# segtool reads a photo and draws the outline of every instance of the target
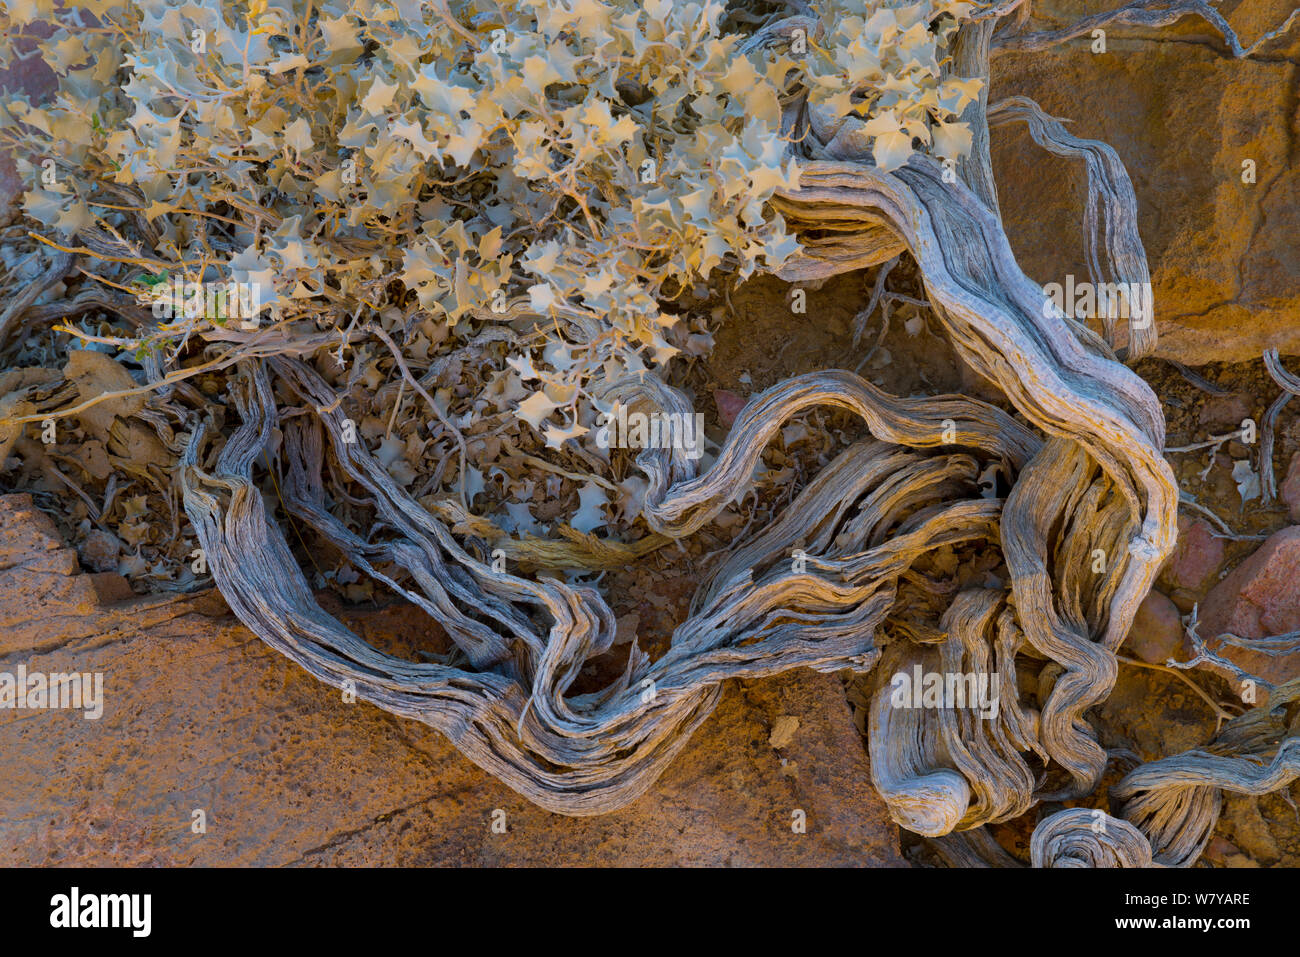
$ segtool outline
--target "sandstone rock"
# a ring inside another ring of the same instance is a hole
[[[1285,477],[1279,486],[1279,498],[1289,507],[1289,517],[1294,522],[1300,523],[1300,451],[1292,455]]]
[[[213,593],[193,597],[134,598],[119,575],[80,575],[76,555],[27,495],[0,495],[0,671],[103,673],[104,715],[89,721],[80,712],[0,710],[0,750],[8,757],[0,783],[0,865],[421,865],[442,864],[537,865],[899,865],[898,834],[871,785],[866,753],[837,678],[805,671],[730,686],[718,708],[652,790],[620,812],[594,818],[565,818],[537,808],[468,762],[431,728],[343,698],[274,652],[236,622]],[[344,617],[354,630],[396,654],[413,654],[436,628],[421,611],[402,605]],[[798,720],[799,730],[780,755],[769,744],[770,729],[784,715]],[[491,832],[496,809],[505,811],[506,834]],[[790,828],[796,809],[806,814],[806,834]],[[205,832],[194,833],[195,810],[204,811]]]
[[[1228,631],[1243,637],[1260,637],[1300,629],[1300,590],[1297,586],[1297,576],[1300,572],[1300,526],[1291,526],[1272,535],[1245,561],[1212,590],[1201,610],[1201,620],[1206,635]]]
[[[1000,55],[994,60],[992,102],[1011,95],[1029,96],[1050,114],[1070,120],[1073,134],[1110,143],[1126,164],[1138,199],[1140,229],[1150,265],[1159,337],[1157,353],[1188,364],[1254,360],[1270,345],[1290,354],[1300,353],[1300,288],[1293,279],[1300,269],[1300,251],[1292,240],[1300,227],[1300,166],[1289,160],[1296,114],[1291,94],[1296,78],[1297,29],[1266,47],[1267,57],[1232,59],[1206,22],[1190,16],[1176,25],[1155,30],[1124,26],[1107,28],[1107,52],[1094,55],[1088,35],[1042,53]],[[1045,153],[1017,126],[994,129],[992,152],[1007,233],[1023,269],[1038,282],[1088,279],[1080,227],[1084,178],[1080,165]],[[1287,3],[1267,1],[1224,9],[1247,43],[1282,23],[1291,10]],[[1039,28],[1053,28],[1097,12],[1096,4],[1079,0],[1047,0],[1032,7]],[[1242,182],[1244,160],[1254,161],[1256,183]]]
[[[1145,662],[1153,664],[1163,664],[1171,658],[1182,658],[1184,647],[1184,631],[1179,610],[1169,598],[1158,591],[1152,590],[1139,606],[1123,649]]]
[[[1172,587],[1194,593],[1199,593],[1211,585],[1225,558],[1225,548],[1223,540],[1215,536],[1210,525],[1204,520],[1180,516],[1178,520],[1178,542],[1162,573]]]
[[[1272,535],[1248,558],[1212,590],[1201,608],[1198,632],[1210,648],[1249,672],[1277,685],[1300,675],[1300,653],[1276,656],[1229,646],[1221,646],[1214,640],[1219,634],[1230,633],[1243,638],[1260,638],[1300,630],[1300,588],[1296,585],[1300,572],[1300,526],[1291,526]]]

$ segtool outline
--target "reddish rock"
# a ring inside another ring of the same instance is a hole
[[[729,429],[746,404],[748,400],[728,390],[716,389],[713,393],[721,424]]]
[[[1300,629],[1300,545],[1300,526],[1291,526],[1272,535],[1245,561],[1212,590],[1201,610],[1202,634],[1211,635],[1228,631],[1243,637],[1262,637]]]
[[[1300,452],[1292,455],[1286,475],[1278,489],[1280,498],[1289,508],[1289,516],[1291,521],[1300,523]]]
[[[1163,664],[1171,658],[1181,658],[1184,645],[1184,631],[1179,610],[1167,596],[1158,591],[1152,590],[1139,606],[1123,648],[1141,660],[1153,664]]]
[[[1221,647],[1213,640],[1220,634],[1231,633],[1243,638],[1260,638],[1300,630],[1300,526],[1291,526],[1272,535],[1245,561],[1212,590],[1201,607],[1198,633],[1208,642],[1210,647],[1249,672],[1275,684],[1300,676],[1300,653],[1283,656],[1271,656],[1230,646]]]
[[[1237,394],[1214,397],[1207,400],[1200,411],[1199,424],[1218,432],[1226,432],[1239,429],[1243,420],[1252,415],[1252,405],[1244,396]]]
[[[1204,520],[1180,516],[1178,522],[1178,543],[1163,572],[1165,578],[1172,587],[1196,593],[1202,591],[1211,585],[1225,558],[1225,548],[1223,540],[1215,536],[1210,525]]]

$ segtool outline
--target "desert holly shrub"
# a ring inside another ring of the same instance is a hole
[[[6,10],[11,33],[54,24],[38,47],[60,75],[59,92],[43,107],[10,97],[0,116],[30,183],[41,183],[41,160],[53,158],[58,175],[27,193],[24,210],[53,239],[95,249],[103,278],[152,298],[173,296],[168,278],[256,283],[269,317],[342,330],[359,317],[407,327],[404,345],[417,361],[488,323],[529,315],[548,319],[540,335],[512,357],[526,392],[518,413],[555,443],[580,436],[592,417],[584,399],[597,385],[707,346],[664,307],[721,271],[734,280],[780,266],[798,246],[767,202],[775,191],[799,186],[799,162],[787,154],[792,104],[812,104],[834,118],[841,148],[870,147],[882,169],[896,168],[916,149],[954,159],[969,147],[970,131],[956,118],[982,82],[941,75],[948,42],[971,3],[819,3],[766,36],[763,17],[710,2],[348,3],[93,3],[60,9],[39,0]],[[221,317],[192,316],[167,328],[170,337],[198,333]]]

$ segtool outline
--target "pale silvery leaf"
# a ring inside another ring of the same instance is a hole
[[[1260,476],[1251,466],[1249,460],[1234,460],[1232,476],[1243,504],[1259,497],[1261,490]]]
[[[516,414],[521,419],[527,422],[540,432],[542,428],[542,422],[556,409],[560,407],[562,403],[554,402],[544,391],[540,390],[531,394],[527,399],[520,403]]]
[[[589,481],[579,488],[580,507],[570,523],[571,527],[581,532],[589,533],[607,523],[602,507],[609,501],[606,491],[601,486]]]

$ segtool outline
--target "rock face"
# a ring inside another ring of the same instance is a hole
[[[729,688],[717,710],[652,791],[619,813],[577,820],[541,811],[471,764],[433,730],[360,703],[351,704],[273,652],[230,617],[219,598],[136,598],[117,574],[81,574],[76,556],[25,494],[0,496],[0,671],[103,673],[103,714],[95,721],[74,710],[0,710],[0,750],[8,759],[0,784],[0,865],[566,865],[898,865],[898,832],[872,787],[866,754],[837,679],[801,671]],[[389,610],[349,618],[358,633],[429,627],[422,614]]]
[[[1199,634],[1209,642],[1209,647],[1248,671],[1276,685],[1300,675],[1300,653],[1282,656],[1271,656],[1230,646],[1221,647],[1211,639],[1218,635],[1229,632],[1243,638],[1260,638],[1300,630],[1300,588],[1296,585],[1300,570],[1300,526],[1291,526],[1272,535],[1245,561],[1212,590],[1201,608]]]
[[[1105,53],[1093,53],[1089,35],[1036,54],[1007,53],[994,59],[991,103],[1012,94],[1031,97],[1049,114],[1068,120],[1071,133],[1113,145],[1130,172],[1139,205],[1139,227],[1150,265],[1159,337],[1157,353],[1185,363],[1256,360],[1270,346],[1291,354],[1300,353],[1300,283],[1300,250],[1293,241],[1300,224],[1300,165],[1295,158],[1297,115],[1294,97],[1300,28],[1268,44],[1252,59],[1235,60],[1205,21],[1190,17],[1159,31],[1125,26],[1107,29]],[[1035,145],[1021,126],[993,130],[993,158],[1006,230],[1023,270],[1039,283],[1062,282],[1068,273],[1087,281],[1081,229],[1085,175],[1080,164],[1050,155]],[[1293,5],[1287,0],[1253,0],[1217,5],[1247,44],[1284,22]],[[1100,9],[1091,0],[1047,0],[1033,4],[1034,17],[1045,27],[1066,26]],[[1255,183],[1242,182],[1245,161],[1253,161]]]

